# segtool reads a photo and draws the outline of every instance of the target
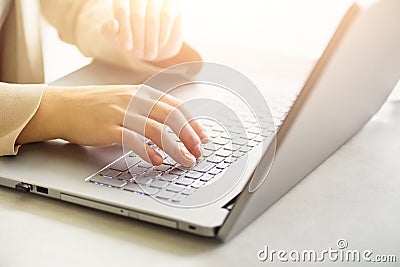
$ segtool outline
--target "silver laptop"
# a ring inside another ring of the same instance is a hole
[[[198,83],[190,89],[170,91],[174,95],[188,101],[212,97],[216,107],[200,105],[200,112],[206,110],[210,113],[204,123],[212,139],[203,149],[203,155],[193,168],[184,168],[165,155],[164,164],[155,168],[122,146],[96,147],[84,147],[57,140],[23,146],[17,156],[0,158],[0,185],[28,193],[32,193],[156,224],[203,236],[229,240],[260,215],[349,139],[378,111],[400,78],[400,17],[397,12],[400,8],[399,0],[379,0],[376,4],[365,7],[354,4],[348,11],[319,61],[315,65],[302,89],[288,94],[273,94],[262,100],[269,104],[266,109],[252,104],[252,110],[260,113],[250,118],[245,108],[229,115],[218,102],[234,109],[240,106],[236,102],[241,96],[230,99],[222,93],[216,95],[214,83]],[[134,83],[130,72],[95,63],[54,83],[71,85],[71,80],[81,84]],[[149,84],[159,89],[172,88],[177,74],[167,71],[160,76],[161,80],[154,79]],[[220,70],[235,72],[217,64],[208,64],[218,81]],[[243,83],[237,83],[239,92],[246,92],[251,83],[241,76]],[[248,95],[246,103],[250,102],[258,96]],[[262,88],[262,92],[277,91],[269,88]]]

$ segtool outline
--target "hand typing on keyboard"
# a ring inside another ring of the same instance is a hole
[[[104,146],[117,143],[125,145],[143,159],[155,165],[161,165],[164,157],[157,151],[157,147],[165,151],[174,160],[184,166],[191,167],[196,163],[196,158],[201,158],[201,142],[206,143],[209,138],[201,124],[195,120],[190,120],[190,115],[181,106],[182,102],[174,97],[147,86],[120,86],[67,87],[53,87],[49,86],[45,88],[39,109],[17,139],[17,143],[21,144],[59,138],[82,145]],[[164,125],[168,126],[178,137],[183,145],[178,142],[165,130]],[[143,137],[148,139],[158,147],[151,146]]]

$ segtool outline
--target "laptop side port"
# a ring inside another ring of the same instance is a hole
[[[21,192],[25,193],[29,193],[32,189],[32,185],[25,183],[21,183],[23,182],[19,183],[15,185],[15,189]]]
[[[37,186],[36,185],[36,190],[38,193],[47,194],[48,194],[48,188]]]

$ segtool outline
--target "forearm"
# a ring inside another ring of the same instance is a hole
[[[29,143],[38,142],[60,138],[61,138],[61,134],[57,130],[63,122],[62,122],[61,118],[62,114],[57,111],[55,107],[61,104],[57,99],[57,92],[46,85],[43,90],[41,99],[36,111],[30,119],[22,129],[19,134],[15,141],[15,145],[21,145]]]
[[[20,133],[36,112],[40,104],[44,85],[17,85],[4,83],[0,83],[0,99],[2,99],[0,106],[0,156],[7,155],[16,155],[19,145],[16,145],[16,140]]]

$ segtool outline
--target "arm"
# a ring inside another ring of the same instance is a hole
[[[161,155],[155,150],[144,142],[141,136],[146,137],[171,156],[175,160],[185,166],[192,166],[195,162],[195,157],[201,157],[200,143],[207,141],[208,137],[201,125],[191,118],[181,107],[182,102],[169,95],[163,95],[160,91],[144,86],[119,86],[111,86],[45,87],[41,103],[35,114],[17,138],[16,143],[21,144],[59,138],[78,144],[102,146],[116,143],[121,144],[123,140],[128,140],[126,145],[145,160],[157,165],[161,164]],[[157,57],[150,61],[133,56],[132,51],[128,52],[113,44],[102,31],[104,25],[114,16],[112,0],[41,0],[42,10],[47,19],[57,28],[60,36],[63,40],[76,45],[86,55],[113,64],[129,68],[141,73],[151,75],[159,71],[161,67],[166,67],[183,62],[200,60],[198,54],[188,46],[184,44],[172,56],[159,48]],[[184,146],[179,145],[163,132],[163,124],[169,125],[182,141]],[[136,102],[134,110],[129,110],[128,104],[132,99]],[[135,97],[140,88],[141,96]],[[126,112],[128,120],[124,120]],[[190,74],[195,70],[190,70]],[[142,98],[143,94],[147,97]]]
[[[0,82],[0,99],[2,100],[0,104],[0,156],[7,155],[15,155],[18,151],[19,146],[14,144],[16,144],[16,140],[20,133],[34,115],[39,106],[42,97],[43,85],[18,85],[3,83]]]

